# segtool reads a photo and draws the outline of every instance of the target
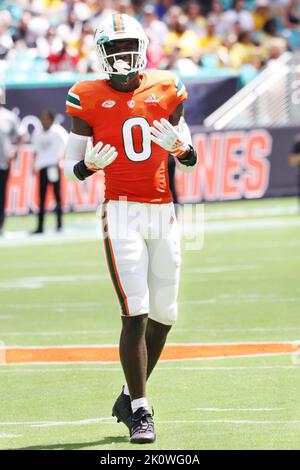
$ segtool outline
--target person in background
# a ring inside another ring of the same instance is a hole
[[[211,5],[211,9],[208,13],[207,17],[207,21],[208,21],[212,20],[216,26],[215,25],[216,34],[223,38],[226,34],[224,30],[223,19],[224,12],[222,3],[218,0],[214,0]]]
[[[61,190],[60,192],[61,177],[59,165],[60,160],[64,157],[68,136],[67,131],[61,125],[54,123],[54,115],[51,110],[43,109],[40,114],[40,118],[42,126],[42,130],[33,136],[33,145],[35,153],[35,168],[39,173],[39,204],[38,225],[36,230],[31,234],[39,234],[43,233],[44,229],[45,201],[48,184],[53,184],[56,201],[57,231],[61,231],[62,227]]]
[[[10,163],[17,156],[20,145],[25,141],[24,136],[20,128],[20,124],[18,116],[14,112],[9,110],[0,104],[0,236],[2,233],[5,217],[5,210],[6,194],[7,182],[9,177]]]
[[[274,59],[278,58],[282,54],[288,50],[288,45],[287,41],[283,36],[278,33],[277,23],[275,18],[272,18],[266,22],[263,29],[264,33],[260,36],[259,41],[262,51],[263,57],[265,60]]]
[[[251,35],[250,31],[242,31],[238,37],[238,41],[232,47],[230,51],[230,61],[233,68],[238,69],[243,65],[250,64],[257,64],[257,59],[260,53],[259,48],[252,42]]]
[[[199,46],[203,52],[213,53],[217,53],[220,46],[221,46],[222,42],[221,38],[220,36],[216,34],[216,30],[215,29],[216,25],[213,19],[208,19],[207,22],[206,29],[206,33],[199,41]]]
[[[233,3],[233,7],[229,10],[224,13],[222,18],[224,30],[224,32],[228,34],[232,29],[235,23],[238,22],[240,23],[242,30],[249,31],[254,31],[254,23],[253,18],[250,12],[245,9],[245,2],[242,0],[235,0]]]
[[[290,3],[286,10],[285,15],[285,23],[286,27],[293,30],[300,31],[300,5],[299,0],[290,0]]]
[[[80,55],[76,49],[71,47],[65,41],[59,51],[48,54],[50,55],[47,57],[48,63],[48,73],[52,73],[60,71],[71,71],[75,69],[80,59]]]
[[[258,31],[262,30],[265,24],[271,17],[270,4],[269,0],[257,0],[255,3],[255,8],[252,14],[254,23],[255,30]]]
[[[297,177],[298,191],[299,209],[300,211],[300,133],[295,136],[293,144],[292,150],[289,156],[289,165],[292,167],[297,168],[297,173],[298,173]]]
[[[188,20],[187,26],[188,30],[195,32],[199,37],[203,36],[205,32],[206,20],[207,19],[203,16],[201,7],[198,2],[194,0],[190,0],[186,5],[185,10]]]
[[[177,19],[174,25],[174,30],[168,33],[165,39],[163,48],[164,52],[167,57],[171,56],[176,50],[180,50],[180,58],[191,58],[197,53],[198,49],[198,37],[196,33],[188,29],[188,19],[186,15],[180,14]]]
[[[150,4],[146,4],[143,9],[144,15],[142,24],[144,28],[146,34],[149,40],[149,45],[147,51],[147,65],[148,69],[159,68],[161,63],[164,58],[162,48],[165,38],[168,33],[168,29],[165,23],[159,19],[156,13],[154,5]]]

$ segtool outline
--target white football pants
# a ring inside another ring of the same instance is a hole
[[[151,204],[145,203],[109,200],[104,203],[102,209],[102,227],[107,264],[118,298],[123,316],[132,316],[147,314],[149,318],[166,325],[171,325],[175,323],[177,316],[177,300],[179,283],[180,263],[180,245],[177,222],[173,203],[165,204]]]

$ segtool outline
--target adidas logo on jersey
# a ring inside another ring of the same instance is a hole
[[[146,103],[158,103],[160,100],[157,98],[156,97],[154,94],[151,94],[151,95],[143,101]]]
[[[109,108],[113,107],[116,103],[115,101],[111,100],[107,100],[102,103],[102,107]]]

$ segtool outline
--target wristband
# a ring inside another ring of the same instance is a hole
[[[88,177],[95,173],[96,172],[87,168],[85,163],[84,160],[82,160],[80,161],[74,165],[73,170],[74,173],[77,178],[82,181],[86,179]]]
[[[189,150],[186,155],[183,156],[185,157],[178,158],[178,161],[182,164],[186,166],[193,166],[196,164],[197,160],[197,155],[194,149],[190,144],[189,146]]]

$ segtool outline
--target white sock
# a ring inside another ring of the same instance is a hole
[[[123,391],[124,394],[130,396],[129,388],[128,387],[127,383],[125,383]]]
[[[135,413],[138,409],[142,407],[143,408],[147,409],[148,412],[149,410],[149,408],[147,400],[145,397],[140,397],[142,398],[136,399],[131,401],[132,412]]]

